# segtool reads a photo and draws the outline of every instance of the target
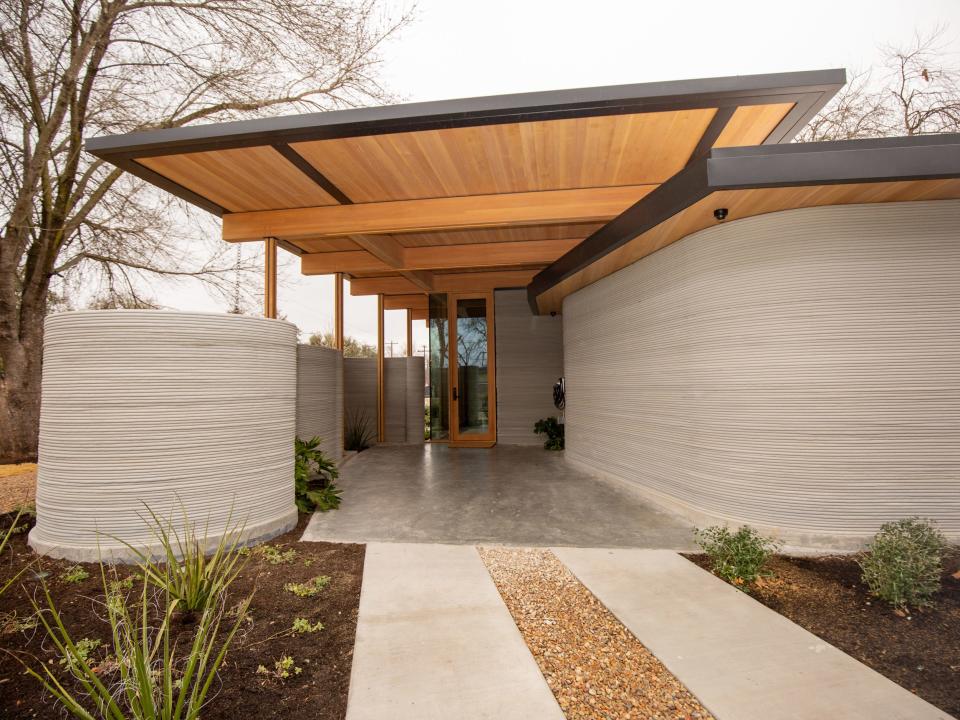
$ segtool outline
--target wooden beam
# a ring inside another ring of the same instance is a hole
[[[407,308],[406,313],[406,341],[407,357],[413,357],[413,335],[412,331],[413,311]]]
[[[337,272],[334,276],[335,304],[335,321],[334,323],[335,347],[342,352],[344,347],[344,324],[343,301],[343,273]]]
[[[399,248],[399,265],[391,265],[368,251],[346,251],[302,254],[301,259],[301,270],[304,275],[316,275],[334,272],[361,273],[386,273],[398,270],[474,269],[513,266],[549,264],[580,243],[582,238],[566,239],[484,243],[458,245]]]
[[[428,310],[424,309],[413,309],[409,311],[412,313],[412,319],[415,321],[420,320],[424,321],[428,319]],[[388,295],[384,297],[389,297]]]
[[[263,309],[265,317],[275,319],[277,315],[277,238],[267,236],[264,240],[264,305]]]
[[[378,294],[377,299],[377,432],[378,442],[384,442],[385,436],[385,415],[384,408],[385,402],[384,381],[385,377],[384,366],[384,311],[383,294]]]
[[[426,295],[422,294],[414,294],[410,295],[385,295],[384,300],[385,310],[410,309],[427,311],[428,307],[428,299]]]
[[[499,288],[526,287],[538,269],[469,273],[448,273],[434,275],[435,292],[484,292]],[[405,295],[417,293],[419,288],[406,278],[399,276],[383,276],[385,277],[354,278],[350,285],[351,295],[371,295],[375,294],[394,295]]]
[[[224,214],[222,236],[225,241],[250,241],[273,235],[289,240],[330,236],[376,235],[400,232],[555,223],[605,221],[619,214],[657,187],[653,185],[636,185],[425,199]]]
[[[432,277],[428,272],[409,271],[404,268],[404,247],[391,236],[365,236],[353,235],[349,238],[366,251],[388,266],[399,271],[401,275],[408,279],[421,289],[430,292],[433,288]]]

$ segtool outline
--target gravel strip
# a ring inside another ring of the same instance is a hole
[[[708,719],[712,717],[697,700],[573,575],[548,549],[499,548],[479,548],[480,554],[518,627],[568,720],[626,719],[663,720]]]
[[[18,465],[0,465],[0,513],[10,512],[25,504],[33,504],[35,498],[36,476],[36,465],[26,463]]]

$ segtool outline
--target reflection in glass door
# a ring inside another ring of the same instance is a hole
[[[495,380],[493,331],[490,313],[492,306],[492,298],[489,294],[481,295],[450,295],[449,302],[451,346],[450,351],[452,416],[451,429],[452,440],[467,443],[492,444],[496,437],[495,412]]]

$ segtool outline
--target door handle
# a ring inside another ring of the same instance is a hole
[[[453,387],[452,394],[453,400],[456,401],[458,400],[458,392],[457,387]]]

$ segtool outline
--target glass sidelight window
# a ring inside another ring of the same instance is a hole
[[[428,304],[430,401],[429,405],[430,417],[430,440],[447,440],[449,436],[449,326],[447,296],[443,294],[430,294]]]
[[[456,299],[456,330],[457,396],[455,400],[457,409],[458,429],[460,435],[487,434],[490,428],[489,407],[487,302],[485,298]]]

